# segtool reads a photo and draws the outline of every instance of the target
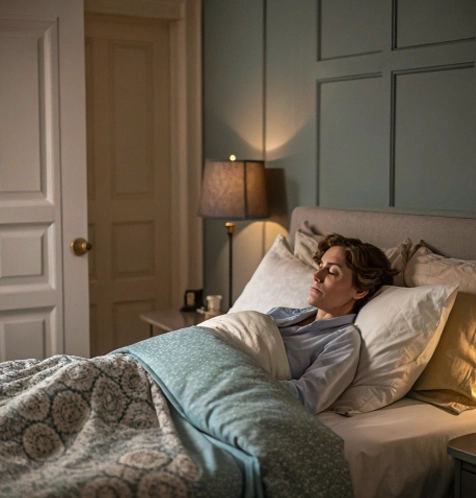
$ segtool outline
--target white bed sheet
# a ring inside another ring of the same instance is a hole
[[[434,498],[452,496],[453,485],[454,459],[447,454],[446,445],[450,439],[469,433],[476,432],[476,410],[466,411],[456,416],[426,403],[407,398],[403,398],[397,402],[378,411],[347,417],[331,412],[325,412],[318,415],[320,420],[343,438],[345,455],[349,463],[354,490],[355,498],[411,498],[429,497]]]

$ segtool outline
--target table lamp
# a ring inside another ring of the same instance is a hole
[[[223,161],[206,160],[203,176],[201,196],[198,214],[204,218],[210,218],[227,219],[226,225],[229,241],[229,307],[232,307],[233,255],[233,235],[235,226],[232,220],[262,219],[269,217],[264,162],[251,160],[236,160],[234,156],[230,156],[229,160]]]

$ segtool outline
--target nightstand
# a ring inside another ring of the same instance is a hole
[[[159,329],[159,333],[164,333],[199,324],[200,323],[205,320],[205,315],[197,312],[184,312],[168,309],[170,310],[161,310],[146,312],[140,314],[140,319],[148,323],[150,327],[150,337],[154,337],[154,328]]]
[[[447,449],[448,453],[455,458],[455,477],[454,498],[467,498],[476,496],[476,432],[458,437],[449,441]]]

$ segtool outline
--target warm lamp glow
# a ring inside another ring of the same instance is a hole
[[[236,156],[232,154],[232,155],[229,156],[229,160],[232,161],[236,161]]]

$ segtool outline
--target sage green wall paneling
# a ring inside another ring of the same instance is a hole
[[[319,131],[318,136],[319,188],[319,203],[324,206],[357,208],[380,207],[388,206],[389,190],[389,138],[387,116],[382,110],[386,105],[385,83],[381,76],[376,76],[321,82],[318,86]]]
[[[475,35],[476,7],[476,2],[472,0],[396,0],[396,48],[402,48],[444,42],[473,39]]]
[[[287,204],[289,212],[297,205],[314,205],[316,201],[317,172],[316,167],[316,101],[314,68],[317,57],[316,27],[317,23],[317,0],[267,0],[266,5],[266,113],[265,131],[267,167],[283,168],[285,175]]]
[[[263,37],[264,11],[263,0],[203,0],[204,16],[204,153],[206,158],[224,159],[233,153],[240,159],[263,159]]]
[[[223,158],[232,152],[241,157],[266,159],[268,168],[284,169],[288,213],[297,205],[325,205],[350,208],[394,206],[404,209],[421,209],[476,212],[475,179],[475,121],[476,0],[204,0],[204,155],[209,158]],[[227,237],[221,221],[205,223],[205,282],[207,293],[222,293],[227,301]],[[243,280],[258,258],[268,234],[261,236],[258,229],[246,231],[247,224],[237,225],[235,269]],[[265,157],[259,144],[265,141]]]
[[[476,151],[476,76],[474,64],[443,68],[437,70],[409,72],[395,75],[396,100],[395,153],[395,205],[400,208],[417,209],[438,209],[476,212],[476,169],[475,165]]]
[[[476,75],[475,68],[476,2],[472,0],[420,0],[416,2],[408,0],[397,0],[395,12],[395,60],[392,80],[394,87],[394,153],[393,162],[396,207],[408,209],[433,209],[476,212],[476,197],[473,192],[476,181]]]
[[[335,0],[320,0],[319,23],[319,60],[326,60],[340,57],[357,56],[379,52],[382,50],[382,42],[385,36],[385,3],[381,0]]]
[[[204,158],[225,159],[232,153],[240,159],[255,159],[260,160],[264,158],[263,142],[264,38],[264,0],[203,0],[203,72],[204,94]],[[204,282],[206,294],[222,294],[222,311],[228,310],[228,237],[225,225],[226,220],[204,220]],[[234,297],[237,297],[263,256],[262,222],[249,223],[237,221],[233,244]]]
[[[391,109],[390,105],[391,85],[390,72],[384,70],[382,62],[391,49],[391,29],[392,16],[391,3],[380,0],[320,0],[319,5],[318,52],[319,56],[315,73],[317,84],[317,120],[318,124],[317,143],[317,168],[319,173],[318,194],[318,203],[323,206],[350,208],[388,207],[390,192],[390,131]]]
[[[319,57],[316,72],[318,83],[318,143],[319,203],[325,206],[357,208],[361,207],[376,208],[387,205],[405,209],[415,209],[476,211],[476,197],[473,192],[476,178],[475,159],[476,107],[475,63],[476,0],[387,0],[383,1],[321,0],[319,4]]]

